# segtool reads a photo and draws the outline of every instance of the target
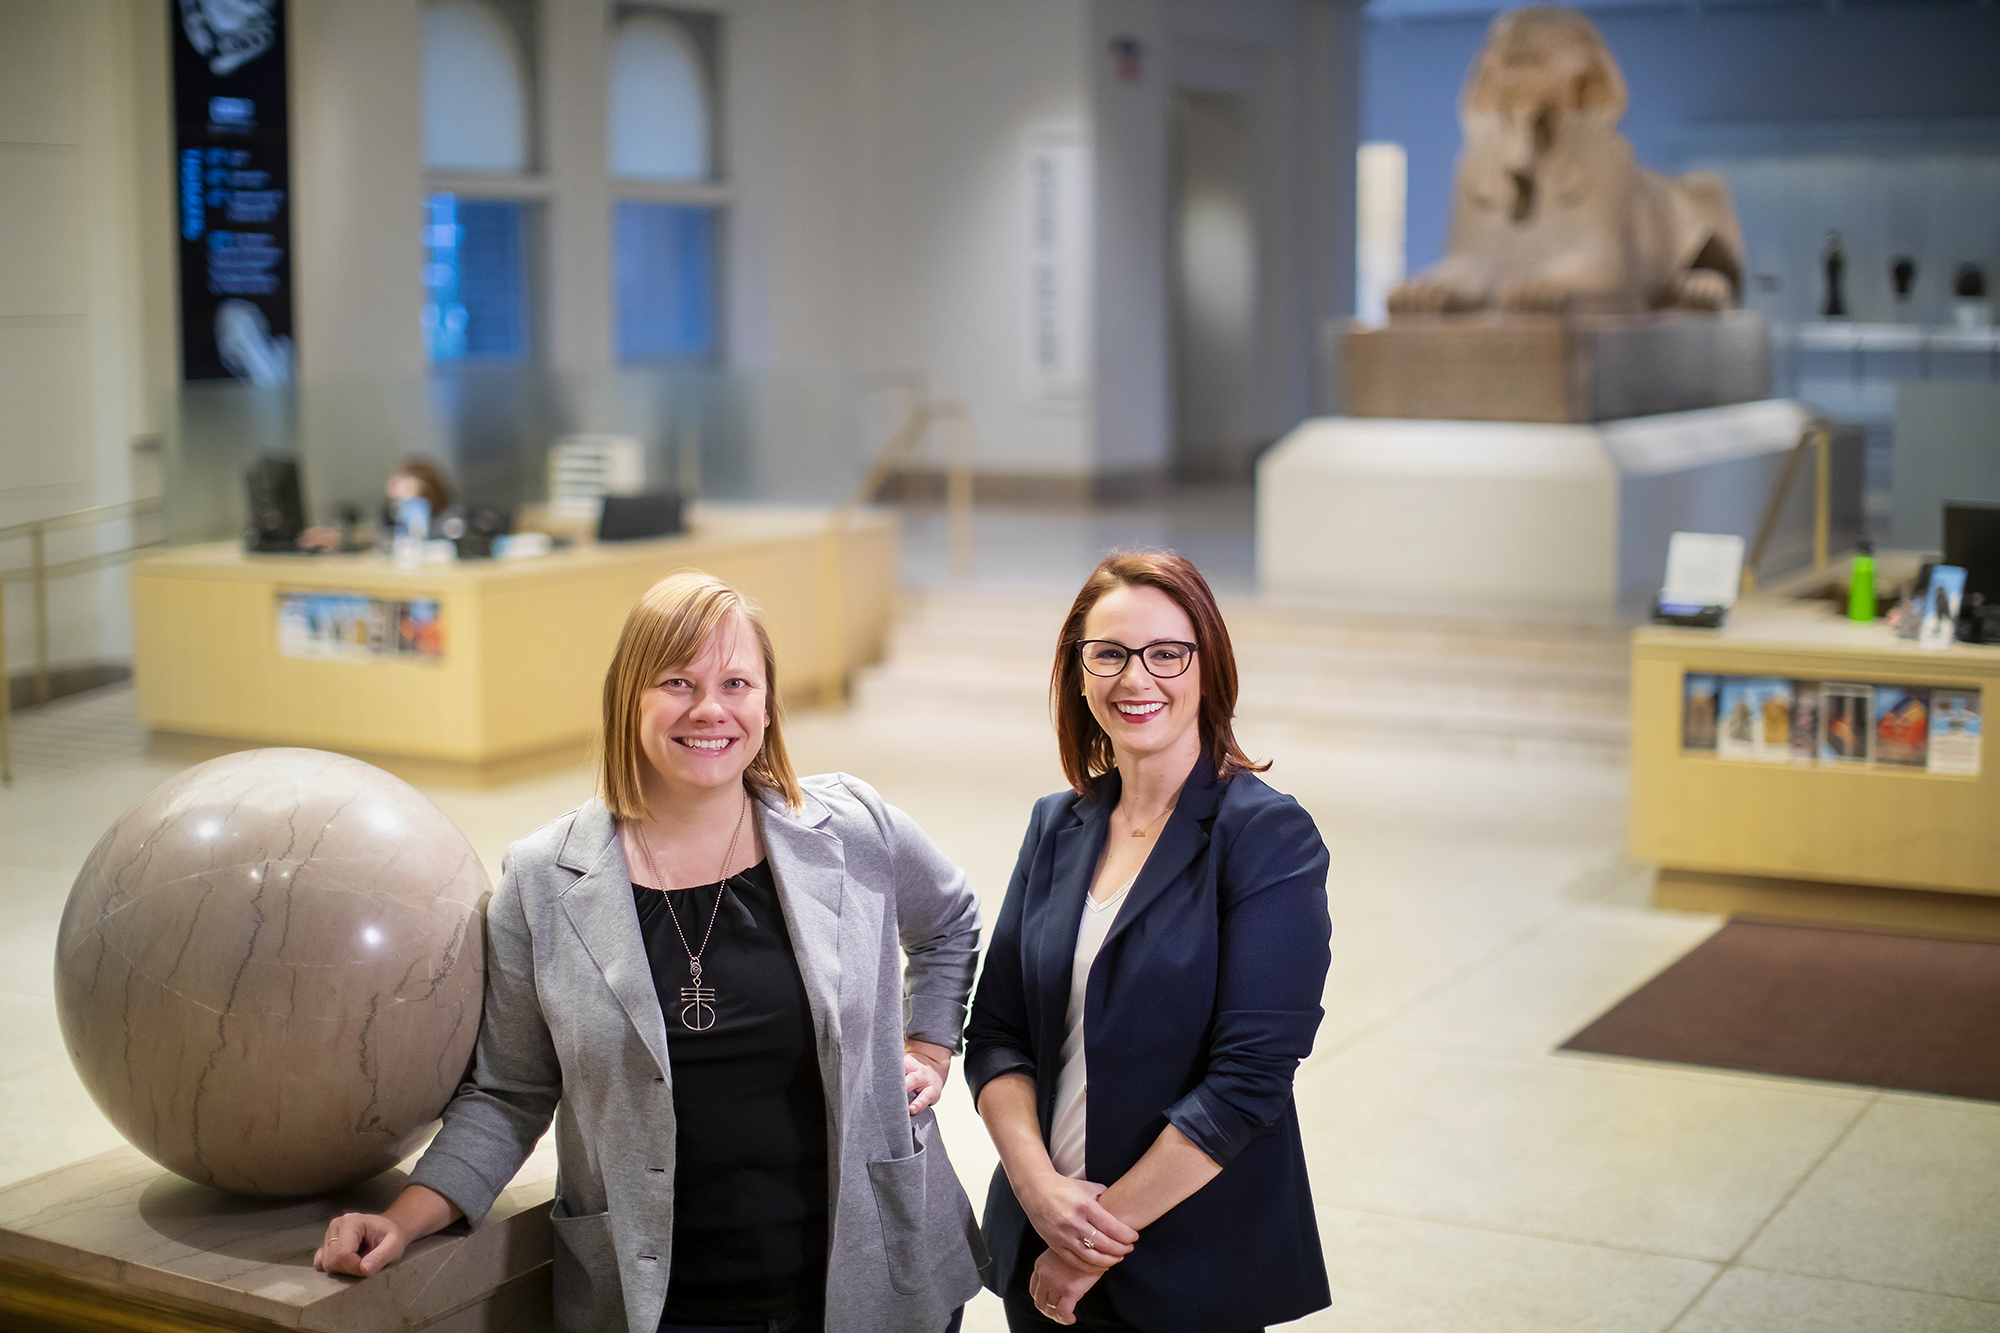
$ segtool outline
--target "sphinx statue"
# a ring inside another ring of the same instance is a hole
[[[1623,314],[1669,309],[1719,311],[1740,303],[1745,247],[1725,183],[1714,173],[1696,172],[1672,179],[1638,165],[1631,144],[1617,129],[1628,102],[1623,75],[1595,26],[1579,12],[1555,5],[1507,11],[1496,17],[1459,97],[1464,146],[1457,164],[1448,253],[1440,262],[1391,291],[1387,301],[1392,316],[1498,311]]]

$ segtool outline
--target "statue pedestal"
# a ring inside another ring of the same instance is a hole
[[[1608,421],[1759,400],[1772,392],[1772,357],[1769,327],[1759,312],[1737,310],[1713,314],[1686,312],[1600,316],[1482,315],[1396,318],[1387,329],[1350,331],[1341,340],[1342,407],[1349,416],[1371,418],[1568,423]]]
[[[1787,452],[1796,444],[1809,414],[1789,399],[1587,425],[1331,418],[1305,421],[1262,457],[1257,474],[1258,575],[1265,591],[1359,608],[1605,622],[1645,617],[1663,578],[1668,536],[1678,529],[1753,537]],[[1861,531],[1861,442],[1858,428],[1833,432],[1830,529],[1832,550],[1845,549]],[[1759,577],[1801,567],[1811,561],[1814,490],[1810,466],[1794,480]]]
[[[475,1333],[544,1333],[553,1327],[550,1309],[552,1161],[545,1179],[516,1180],[477,1228],[454,1227],[415,1244],[397,1264],[367,1280],[328,1276],[312,1269],[312,1256],[332,1216],[349,1211],[380,1211],[401,1191],[406,1178],[397,1170],[324,1198],[270,1204],[223,1193],[174,1177],[131,1148],[121,1148],[0,1190],[0,1326],[58,1330],[315,1330],[319,1333]]]

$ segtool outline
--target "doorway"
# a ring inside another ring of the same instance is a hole
[[[1250,430],[1250,397],[1257,275],[1256,236],[1250,198],[1249,127],[1244,99],[1231,94],[1181,89],[1173,93],[1171,234],[1169,285],[1173,328],[1174,472],[1183,480],[1246,482],[1251,475],[1255,450]]]

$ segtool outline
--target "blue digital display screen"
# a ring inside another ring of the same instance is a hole
[[[201,0],[167,0],[173,35],[179,205],[182,372],[186,380],[239,379],[262,385],[289,383],[295,376],[292,304],[286,32],[282,0],[235,0],[224,6]]]

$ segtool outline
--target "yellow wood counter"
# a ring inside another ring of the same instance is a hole
[[[577,546],[525,561],[460,561],[403,570],[379,553],[319,557],[249,554],[232,542],[186,547],[142,559],[132,565],[135,682],[141,718],[155,731],[272,745],[287,744],[463,765],[473,777],[497,764],[542,755],[577,757],[597,731],[602,679],[626,613],[646,587],[675,569],[700,568],[738,587],[763,607],[778,656],[781,697],[793,705],[839,695],[849,671],[878,657],[894,603],[900,530],[894,515],[864,511],[839,527],[827,511],[695,506],[688,535],[652,541]],[[444,652],[436,659],[387,656],[348,662],[287,656],[278,650],[278,604],[290,593],[353,593],[388,601],[437,600]]]
[[[1741,601],[1720,631],[1644,626],[1633,634],[1630,849],[1634,857],[1659,863],[1663,885],[1706,885],[1706,893],[1671,904],[1744,911],[1773,909],[1787,891],[1821,885],[1931,892],[1908,897],[1930,903],[1914,917],[1868,907],[1861,918],[1912,925],[1940,924],[1959,907],[1981,913],[2000,906],[2000,879],[2000,758],[1987,743],[1978,775],[1960,776],[1878,765],[1759,763],[1682,750],[1683,676],[1691,672],[1889,685],[1978,688],[1983,728],[2000,705],[2000,647],[1960,644],[1939,653],[1896,638],[1885,622],[1857,625],[1837,614],[1831,604],[1760,594]],[[1990,896],[1980,901],[1937,902],[1938,892]]]

